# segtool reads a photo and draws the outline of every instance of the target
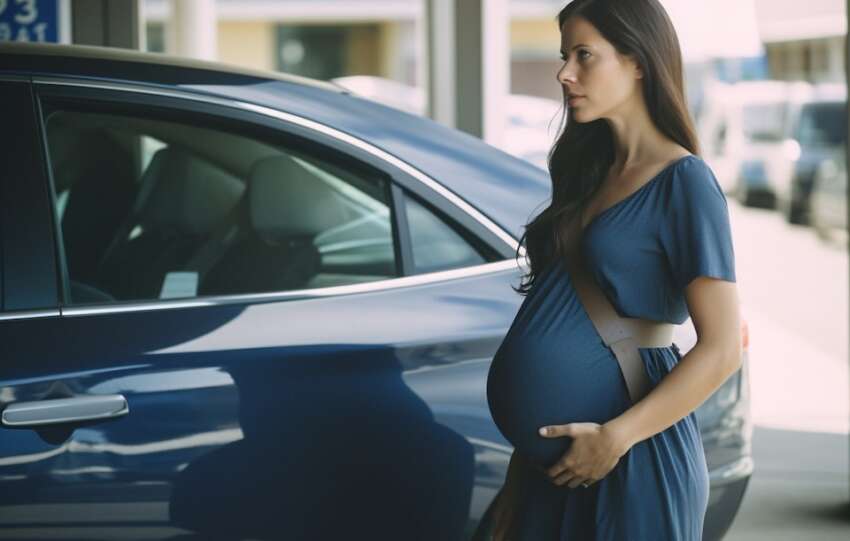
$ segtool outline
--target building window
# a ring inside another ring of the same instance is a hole
[[[146,30],[146,51],[164,53],[165,51],[165,25],[161,22],[147,22],[145,26]]]
[[[352,74],[365,75],[381,75],[380,27],[376,24],[355,24],[351,25],[279,25],[277,29],[277,42],[276,69],[283,72],[324,80]]]

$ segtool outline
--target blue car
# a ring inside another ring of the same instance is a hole
[[[523,225],[547,203],[550,187],[547,173],[461,132],[361,98],[326,82],[143,53],[78,46],[4,44],[0,46],[0,118],[4,119],[0,149],[0,275],[2,286],[0,321],[0,539],[282,539],[483,540],[490,525],[488,510],[503,482],[512,448],[492,422],[484,392],[489,365],[523,298],[512,290],[525,272],[515,254]],[[736,514],[752,471],[747,363],[697,410],[712,481],[705,540],[721,539]],[[683,326],[674,339],[684,353],[694,344],[693,327]]]

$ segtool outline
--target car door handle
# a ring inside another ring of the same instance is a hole
[[[2,411],[2,425],[12,427],[25,427],[96,420],[103,420],[115,418],[126,415],[129,411],[128,405],[124,396],[120,394],[113,395],[99,395],[25,402],[12,403]]]

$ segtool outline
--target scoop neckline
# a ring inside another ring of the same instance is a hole
[[[636,190],[598,213],[581,229],[582,237],[594,223],[598,221],[601,217],[610,211],[631,199],[655,182],[659,178],[667,171],[679,163],[688,158],[696,157],[695,154],[689,153],[674,160],[668,164]]]

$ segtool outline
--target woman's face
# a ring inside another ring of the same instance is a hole
[[[569,93],[584,96],[575,100],[568,100],[567,105],[576,121],[584,123],[601,118],[612,118],[616,116],[628,116],[632,109],[642,103],[642,94],[639,87],[641,71],[632,60],[619,54],[610,42],[603,37],[590,22],[577,15],[566,20],[561,30],[561,57],[564,62],[556,77],[562,86],[565,99]]]

